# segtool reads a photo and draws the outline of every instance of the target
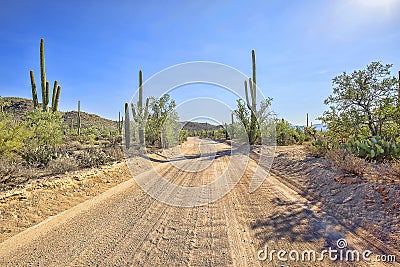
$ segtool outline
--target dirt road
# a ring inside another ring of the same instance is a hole
[[[0,266],[176,266],[180,265],[189,266],[393,266],[375,261],[376,255],[383,254],[362,238],[341,225],[334,218],[327,215],[280,181],[273,175],[269,176],[258,190],[250,194],[248,189],[251,177],[257,166],[256,161],[250,160],[245,173],[233,190],[217,201],[203,206],[186,208],[167,205],[151,197],[138,186],[134,179],[128,180],[95,198],[80,204],[13,237],[0,244]],[[184,172],[169,162],[154,158],[154,169],[141,174],[141,179],[150,179],[158,172],[171,182],[184,186],[196,186],[208,184],[224,171],[232,157],[229,153],[223,153],[214,158],[208,157],[196,157],[199,140],[192,137],[181,149],[187,155],[194,156],[179,160],[179,166],[201,166],[205,170],[198,172]],[[331,261],[326,253],[322,261],[318,260],[322,251],[330,248],[336,251],[338,239],[345,239],[348,246],[342,249],[344,255],[348,249],[360,251],[360,262]],[[231,148],[225,144],[209,143],[219,151],[225,151]],[[361,254],[366,250],[371,250],[370,261],[363,261]],[[170,193],[185,202],[178,189]],[[317,260],[313,260],[311,251],[315,251]],[[164,188],[154,184],[157,189],[161,192]],[[282,259],[278,260],[278,250],[287,251],[279,253]],[[300,261],[295,261],[297,251]]]

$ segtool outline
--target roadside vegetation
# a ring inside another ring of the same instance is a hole
[[[261,101],[257,101],[256,53],[252,50],[252,77],[244,81],[245,100],[237,99],[237,108],[231,113],[231,122],[218,126],[191,122],[181,123],[175,109],[176,103],[167,93],[158,98],[153,96],[143,99],[143,72],[139,70],[139,88],[137,102],[125,103],[124,114],[110,126],[105,126],[100,123],[86,126],[80,108],[80,100],[76,112],[68,114],[58,111],[61,92],[61,86],[56,79],[51,93],[50,83],[46,78],[46,71],[44,57],[44,39],[40,44],[40,75],[41,103],[39,100],[34,73],[30,70],[33,110],[17,115],[6,111],[12,104],[5,98],[0,98],[0,174],[2,183],[17,176],[32,176],[36,171],[30,171],[30,175],[25,175],[33,168],[43,170],[37,175],[60,173],[81,168],[91,167],[121,160],[123,156],[123,147],[137,149],[143,147],[158,149],[172,147],[185,142],[190,135],[224,141],[229,140],[248,141],[250,145],[258,145],[275,143],[280,146],[295,145],[305,145],[312,156],[329,158],[347,172],[356,175],[361,175],[362,165],[371,162],[377,162],[392,166],[392,173],[399,173],[400,147],[400,97],[399,80],[391,75],[390,69],[393,65],[373,62],[364,69],[342,74],[333,78],[333,93],[324,101],[328,108],[319,119],[328,129],[320,132],[308,122],[308,113],[306,126],[293,126],[283,118],[278,119],[270,108],[273,98],[267,98]]]

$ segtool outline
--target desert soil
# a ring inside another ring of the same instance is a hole
[[[374,239],[369,230],[355,224],[347,224],[340,213],[330,210],[330,199],[319,196],[305,177],[315,176],[312,170],[326,167],[317,165],[315,169],[307,169],[306,155],[285,151],[278,151],[278,159],[263,184],[253,194],[248,191],[250,180],[257,167],[256,159],[249,160],[244,174],[234,189],[217,201],[203,206],[183,208],[165,204],[151,197],[138,186],[123,162],[98,170],[82,171],[51,178],[45,181],[31,181],[23,189],[19,189],[2,196],[1,211],[1,237],[4,242],[0,244],[0,266],[7,266],[176,266],[318,266],[392,266],[392,264],[377,262],[358,262],[332,261],[326,258],[322,261],[286,262],[277,260],[276,252],[273,261],[257,259],[260,249],[295,251],[313,250],[319,252],[330,247],[335,250],[337,239],[346,239],[349,249],[356,249],[361,252],[368,249],[373,252],[371,259],[380,254],[399,254],[398,248],[391,246],[391,242],[382,241],[379,236]],[[200,139],[190,138],[180,149],[185,155],[194,156],[179,160],[180,167],[209,166],[201,172],[184,172],[160,155],[151,154],[151,161],[138,157],[129,159],[136,167],[130,168],[135,176],[150,180],[157,172],[173,183],[187,187],[209,184],[222,172],[234,157],[228,153],[222,153],[213,160],[209,157],[197,157]],[[221,143],[209,143],[219,151],[229,150],[231,146]],[[178,198],[183,194],[177,189],[170,193]],[[158,184],[152,184],[160,192],[164,189]],[[334,176],[327,176],[331,183],[335,182]],[[393,239],[398,239],[398,232],[394,231]],[[338,205],[348,204],[352,199],[345,202],[341,201]],[[390,219],[396,218],[396,213],[391,213]],[[294,165],[299,160],[304,166]],[[40,223],[47,216],[52,216]]]

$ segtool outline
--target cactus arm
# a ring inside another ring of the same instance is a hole
[[[137,123],[139,122],[139,118],[138,118],[135,105],[132,103],[131,104],[132,115],[133,117],[135,122]]]
[[[252,51],[252,64],[253,78],[253,82],[255,86],[256,84],[256,56],[254,48]]]
[[[248,89],[247,82],[245,79],[244,83],[245,91],[246,103],[250,110],[250,105],[249,98]]]
[[[138,109],[138,113],[140,117],[142,115],[143,93],[142,83],[143,81],[142,70],[140,70],[139,73],[139,92]]]
[[[148,117],[148,113],[149,101],[151,99],[147,98],[146,97],[146,102],[145,107],[143,120],[146,121]]]
[[[61,86],[57,85],[57,86],[54,102],[52,109],[53,113],[54,112],[58,111],[59,100],[60,98]]]
[[[249,80],[249,85],[251,100],[251,108],[255,113],[256,97],[256,92],[255,87],[256,87],[252,79],[250,77]]]
[[[54,111],[56,97],[57,93],[58,86],[58,82],[56,79],[54,82],[52,97],[52,103],[51,101],[52,110]]]
[[[34,108],[38,108],[39,106],[38,98],[37,93],[36,85],[35,81],[34,74],[33,70],[30,70],[30,75],[32,91],[32,96],[34,107]]]
[[[43,94],[44,98],[42,100],[43,111],[46,112],[48,111],[49,94],[50,88],[50,83],[48,82],[46,82],[45,90],[44,92],[44,96]]]

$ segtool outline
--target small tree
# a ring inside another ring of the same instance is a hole
[[[177,123],[179,118],[178,115],[174,109],[176,105],[174,100],[167,94],[165,94],[157,99],[152,97],[149,105],[151,109],[150,113],[146,122],[146,141],[152,145],[156,144],[161,147],[163,143],[166,147],[179,143],[179,131],[180,127]],[[177,139],[174,141],[171,139]]]
[[[330,131],[335,136],[338,141],[345,142],[352,136],[382,136],[390,138],[398,134],[399,128],[393,129],[393,124],[399,122],[398,109],[397,110],[398,100],[398,80],[390,74],[391,63],[384,65],[379,62],[372,62],[363,70],[357,70],[350,74],[344,72],[340,75],[333,78],[333,94],[328,97],[324,103],[329,106],[329,110],[324,112],[323,116],[319,118],[322,122],[327,124]]]

